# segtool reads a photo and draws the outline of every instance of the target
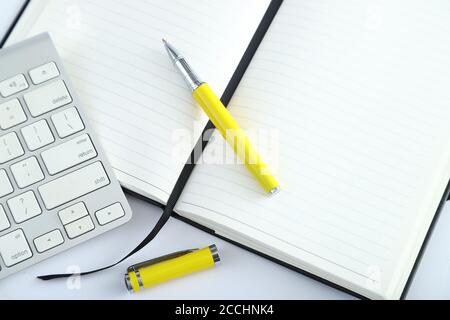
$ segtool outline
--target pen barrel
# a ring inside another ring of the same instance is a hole
[[[266,192],[274,192],[278,190],[278,182],[270,171],[267,165],[253,146],[250,140],[244,131],[239,126],[231,114],[212,90],[207,83],[202,83],[197,89],[193,91],[193,96],[198,103],[202,108],[214,125],[248,169],[261,185]]]
[[[135,271],[128,271],[127,277],[132,291],[137,292],[142,288],[147,288],[181,277],[203,270],[213,268],[215,264],[219,259],[215,245],[198,250],[192,252],[176,258],[165,261],[152,265],[146,267],[142,267]]]

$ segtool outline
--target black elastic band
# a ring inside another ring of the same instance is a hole
[[[142,249],[153,240],[167,222],[171,215],[179,197],[193,169],[194,165],[189,163],[195,163],[198,157],[193,151],[189,160],[194,162],[187,162],[182,171],[170,195],[163,213],[156,224],[150,232],[140,244],[124,257],[115,263],[101,268],[76,274],[57,274],[40,276],[36,277],[45,281],[54,279],[71,277],[75,275],[84,276],[105,270],[113,267],[119,264]]]
[[[152,241],[160,231],[166,223],[170,217],[173,207],[168,205],[165,209],[163,213],[156,224],[150,232],[142,242],[134,249],[124,257],[120,260],[110,265],[97,269],[76,274],[57,274],[40,276],[36,277],[44,281],[61,278],[65,278],[76,275],[83,276],[91,274],[105,270],[113,267],[119,264],[145,247],[148,243]]]

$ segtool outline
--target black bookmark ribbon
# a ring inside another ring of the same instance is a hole
[[[74,273],[61,274],[57,274],[38,276],[39,279],[46,281],[55,279],[66,278],[73,276],[83,276],[93,274],[113,267],[119,264],[133,255],[139,251],[143,248],[155,238],[170,218],[176,203],[193,169],[193,165],[186,164],[181,173],[180,178],[177,182],[168,200],[167,205],[164,210],[161,216],[154,227],[141,243],[136,247],[129,253],[124,257],[115,263],[104,267],[89,271],[73,274]]]
[[[156,224],[150,232],[142,242],[129,253],[124,257],[115,263],[101,268],[97,269],[76,274],[58,274],[38,276],[38,278],[45,281],[50,280],[61,278],[67,278],[73,276],[83,276],[91,274],[105,270],[113,267],[119,264],[142,249],[150,242],[153,240],[167,222],[171,215],[172,209],[167,206]]]

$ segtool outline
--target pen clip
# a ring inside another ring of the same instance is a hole
[[[179,257],[198,250],[199,249],[191,249],[187,250],[179,251],[172,253],[159,257],[155,258],[139,263],[133,265],[129,267],[128,266],[127,272],[136,272],[139,268],[146,267],[160,263],[166,261]]]

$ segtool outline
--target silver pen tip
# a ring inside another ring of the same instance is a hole
[[[185,61],[184,56],[179,53],[174,47],[163,38],[162,41],[169,57],[172,62],[176,68],[183,77],[188,85],[192,92],[197,88],[203,83],[191,68],[187,62]]]
[[[167,52],[172,62],[174,63],[179,60],[183,59],[183,56],[179,54],[179,52],[163,38],[162,41]]]

